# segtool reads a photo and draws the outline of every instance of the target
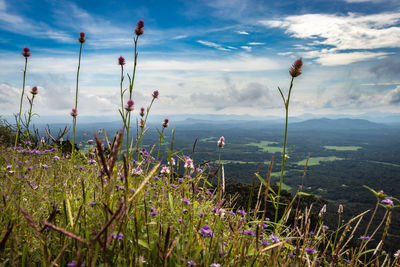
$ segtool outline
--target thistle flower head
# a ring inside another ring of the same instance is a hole
[[[71,116],[74,117],[78,116],[78,110],[76,108],[72,108],[71,112],[70,113]]]
[[[300,58],[296,60],[291,67],[289,71],[290,75],[294,78],[302,74],[302,64],[303,66],[302,58]]]
[[[225,144],[225,140],[224,136],[221,136],[217,143],[217,144],[219,148],[223,148]]]
[[[390,199],[389,198],[382,200],[381,203],[382,204],[386,205],[388,207],[392,207],[394,206],[394,202]]]
[[[166,128],[169,126],[169,119],[167,118],[165,118],[162,124],[163,127]]]
[[[145,114],[145,110],[144,107],[141,107],[140,111],[140,115],[142,118]]]
[[[30,92],[32,95],[36,95],[38,93],[38,89],[37,86],[36,86],[32,87],[32,88]]]
[[[129,112],[134,110],[134,101],[131,99],[130,98],[127,102],[127,104],[125,106],[125,110]]]
[[[80,37],[79,35],[78,41],[82,44],[86,41],[85,37],[85,33],[84,32],[80,32]]]
[[[326,204],[324,204],[320,211],[318,215],[320,217],[322,217],[325,212],[326,214]]]
[[[143,20],[139,20],[135,29],[135,34],[138,36],[142,35],[144,32],[143,27],[144,29],[144,22]]]
[[[157,99],[159,95],[159,91],[157,90],[155,90],[152,95],[155,100],[156,97]]]
[[[125,59],[124,57],[120,56],[118,59],[118,64],[122,66],[126,64]]]
[[[26,58],[27,58],[31,55],[30,50],[30,49],[26,47],[24,48],[23,49],[22,55]]]

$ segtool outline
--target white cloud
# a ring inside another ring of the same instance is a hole
[[[223,51],[230,51],[230,49],[222,47],[221,45],[213,42],[205,41],[201,40],[197,40],[197,42],[208,47],[216,48],[217,49]]]
[[[237,34],[244,35],[249,35],[249,33],[245,31],[236,31]]]
[[[248,52],[251,52],[252,48],[253,47],[247,46],[242,46],[240,47]]]
[[[346,15],[310,14],[289,16],[281,20],[263,20],[259,23],[268,27],[276,27],[284,29],[286,33],[293,37],[312,41],[313,51],[307,52],[305,56],[318,58],[316,61],[324,65],[342,65],[364,60],[383,57],[389,54],[385,52],[357,51],[346,52],[349,50],[370,50],[386,48],[396,48],[400,47],[400,28],[398,25],[400,22],[400,13],[386,13],[367,15],[363,15],[352,13]],[[329,49],[321,49],[316,47],[322,45],[332,47]],[[302,48],[302,45],[295,48]]]
[[[260,45],[265,45],[265,43],[263,42],[249,42],[248,45],[253,45],[251,46]]]

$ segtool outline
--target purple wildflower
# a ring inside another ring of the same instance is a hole
[[[394,202],[390,199],[385,199],[381,201],[381,204],[388,205],[388,206],[392,206],[393,207],[394,206]]]
[[[30,92],[32,95],[37,95],[38,94],[38,90],[37,86],[36,86],[32,87],[32,88]]]
[[[212,267],[221,267],[221,265],[217,263],[213,263],[209,266]]]
[[[213,231],[211,231],[209,226],[206,225],[202,227],[199,231],[199,234],[200,232],[203,236],[207,237],[208,236],[212,237],[213,235]]]
[[[180,200],[182,201],[186,204],[190,205],[191,204],[190,200],[189,200],[185,198]]]
[[[94,141],[92,139],[88,139],[90,140],[87,140],[87,142],[89,145],[93,143]]]
[[[238,215],[239,214],[246,215],[246,212],[242,210],[237,210]]]
[[[159,92],[160,91],[157,90],[153,91],[152,95],[154,99],[158,98],[159,94]]]
[[[270,244],[268,240],[262,240],[262,244],[265,246],[266,246]]]
[[[194,266],[197,264],[195,262],[191,260],[192,261],[188,261],[188,265],[190,266]]]
[[[304,250],[308,253],[315,253],[316,251],[312,248],[307,248]]]
[[[322,228],[326,230],[328,230],[330,228],[326,225],[322,225]]]
[[[91,202],[88,204],[92,207],[96,205],[96,202]]]
[[[140,115],[142,118],[145,114],[145,110],[144,107],[141,107],[140,110]]]
[[[60,160],[59,156],[54,156],[53,159],[56,160]]]
[[[42,164],[42,168],[47,169],[48,169],[48,165],[44,164]]]
[[[271,234],[269,237],[274,243],[276,243],[280,242],[279,238],[276,236]]]
[[[90,164],[95,164],[96,162],[97,161],[93,159],[89,159],[88,162]]]
[[[244,230],[243,233],[246,234],[254,236],[255,235],[254,231],[250,230]]]
[[[370,240],[370,236],[360,236],[360,239],[366,241]]]
[[[169,125],[169,119],[167,118],[165,118],[162,124],[162,127],[167,128]]]

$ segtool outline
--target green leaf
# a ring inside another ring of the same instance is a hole
[[[174,209],[173,202],[173,198],[171,194],[172,193],[168,193],[168,197],[171,210],[172,212]]]
[[[298,192],[297,195],[307,196],[311,196],[312,195],[304,192]]]
[[[147,244],[148,243],[141,239],[138,240],[139,245],[140,245],[146,248],[146,249],[150,250],[149,245]]]

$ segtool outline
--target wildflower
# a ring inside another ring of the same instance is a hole
[[[304,250],[308,253],[315,253],[316,251],[312,248],[307,248]]]
[[[185,198],[180,200],[182,201],[186,204],[190,205],[191,204],[190,200],[189,200]]]
[[[43,136],[40,141],[42,145],[46,143],[45,138]]]
[[[28,169],[26,170],[32,170],[34,168],[31,166],[26,168]]]
[[[67,266],[72,267],[76,267],[77,265],[78,264],[74,261],[72,262],[67,264]]]
[[[126,64],[124,57],[120,56],[118,59],[118,64],[122,66]]]
[[[26,47],[24,48],[23,49],[22,55],[26,58],[27,58],[31,55],[30,50],[30,49]]]
[[[131,99],[130,98],[127,102],[127,104],[125,106],[125,110],[129,112],[134,110],[134,101]]]
[[[276,236],[271,234],[269,237],[274,243],[276,243],[280,242],[279,238]]]
[[[188,169],[191,168],[189,169],[194,169],[194,167],[193,160],[188,157],[187,156],[184,166],[184,168]]]
[[[221,136],[217,143],[217,144],[219,148],[223,148],[225,144],[225,138],[222,136]]]
[[[169,126],[169,119],[167,118],[165,118],[162,124],[163,127],[166,128]]]
[[[294,78],[302,74],[302,64],[303,66],[302,58],[300,58],[296,60],[291,67],[289,71],[290,75]]]
[[[145,114],[145,110],[144,107],[141,107],[140,110],[140,115],[142,118]]]
[[[203,236],[207,237],[205,236],[211,236],[212,238],[213,234],[213,231],[211,231],[209,226],[206,225],[202,227],[199,231],[199,234],[200,232]]]
[[[152,93],[152,95],[154,99],[158,98],[159,94],[159,92],[160,91],[156,90]]]
[[[201,219],[204,215],[204,213],[202,211],[199,216]]]
[[[96,205],[96,202],[91,202],[88,204],[92,207]]]
[[[48,165],[44,164],[42,164],[42,168],[47,169],[48,169]]]
[[[87,142],[89,145],[93,143],[93,141],[94,140],[90,139],[88,140],[87,141]]]
[[[326,230],[328,230],[330,228],[326,225],[322,225],[322,228]]]
[[[188,261],[188,265],[190,266],[194,266],[197,264],[195,262],[191,260],[192,261]]]
[[[395,259],[396,258],[400,257],[400,249],[399,251],[398,249],[394,255]]]
[[[266,246],[270,244],[268,240],[262,240],[262,244],[265,246]]]
[[[170,172],[170,171],[169,167],[165,166],[163,166],[160,172],[162,174],[169,174]]]
[[[26,141],[25,144],[27,145],[31,145],[31,142],[30,141]]]
[[[89,159],[88,162],[90,164],[95,164],[96,162],[97,161],[93,159]]]
[[[237,210],[238,215],[239,214],[246,215],[246,212],[242,210]]]
[[[70,114],[73,118],[74,117],[78,116],[78,110],[76,108],[72,108],[72,112],[71,110]]]
[[[212,267],[221,267],[221,265],[217,263],[213,263],[209,266]]]
[[[250,230],[244,230],[243,233],[246,234],[254,236],[255,235],[254,231]]]
[[[59,160],[61,159],[57,156],[54,156],[53,159],[55,160]]]
[[[123,233],[119,233],[118,235],[116,234],[113,235],[113,239],[118,239],[118,241],[124,240],[123,239],[124,236]]]
[[[6,169],[11,169],[12,167],[12,165],[7,165]]]
[[[360,236],[360,239],[366,241],[370,240],[370,236]]]
[[[78,41],[82,44],[86,41],[85,37],[85,33],[84,32],[80,32],[80,37],[79,35]]]
[[[338,212],[339,214],[343,213],[343,206],[341,203],[338,208]]]
[[[385,199],[381,201],[381,205],[382,204],[393,207],[394,205],[393,201],[390,199]]]
[[[33,96],[34,95],[38,94],[38,90],[37,86],[36,86],[32,87],[32,88],[30,92]]]
[[[144,32],[143,27],[144,29],[144,22],[143,20],[139,20],[135,29],[135,34],[138,36],[142,35]]]

